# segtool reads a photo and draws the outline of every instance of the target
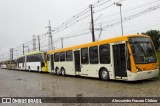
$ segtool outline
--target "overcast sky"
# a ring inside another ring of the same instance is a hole
[[[47,28],[44,27],[48,26],[48,22],[50,20],[53,29],[54,28],[62,24],[63,22],[66,22],[66,21],[75,15],[79,13],[88,7],[89,7],[89,4],[93,4],[97,2],[98,0],[0,0],[0,54],[9,53],[9,50],[10,48],[14,48],[18,46],[22,46],[22,44],[32,40],[32,35],[37,35],[45,32],[47,32]],[[138,33],[137,32],[140,32],[140,33],[151,29],[160,29],[160,9],[158,9],[147,14],[138,17],[127,22],[124,22],[123,25],[124,26],[124,34]],[[143,9],[148,8],[160,4],[160,2],[158,2],[158,0],[121,0],[122,1],[122,12],[124,12],[122,15],[125,17],[129,16],[135,13],[138,12],[142,11]],[[94,15],[94,19],[97,19],[98,18],[97,22],[95,22],[95,26],[96,28],[100,28],[100,22],[102,26],[109,25],[110,22],[112,22],[114,18],[116,21],[118,19],[120,20],[120,16],[119,16],[119,7],[113,6],[104,10]],[[121,35],[121,28],[120,28],[120,24],[117,25],[113,27],[103,30],[100,38],[100,40]],[[91,42],[91,34],[88,34],[87,38],[86,36],[81,36],[81,37],[71,38],[64,41],[64,47],[72,46],[77,44]],[[80,24],[74,27],[73,29],[70,29],[70,33],[75,27],[82,25],[82,26],[86,24],[86,26],[90,27],[90,17],[88,17],[88,20],[79,23]],[[58,34],[53,35],[53,39],[58,39],[59,37],[71,36],[67,34],[67,35],[65,35],[66,32],[63,33],[63,34],[58,35]],[[124,11],[130,10],[130,9],[135,8],[144,4],[146,4],[147,6],[144,6],[144,8],[141,8],[128,12],[125,13]],[[61,43],[60,42],[55,43],[55,46],[56,48],[60,48],[61,47]],[[113,4],[114,2],[120,1],[120,0],[112,0],[108,4],[105,5],[104,3],[104,7],[112,3]],[[100,31],[98,31],[96,32],[96,38],[98,38]],[[101,7],[103,8],[103,5],[98,7],[97,10],[101,9]],[[99,0],[99,1],[103,1],[103,2],[108,0]],[[115,15],[115,17],[114,16],[109,18],[109,16]],[[96,11],[96,7],[94,11]],[[0,58],[2,58],[2,56],[0,56]],[[83,40],[80,40],[80,39],[83,39]],[[150,5],[148,5],[150,3]]]

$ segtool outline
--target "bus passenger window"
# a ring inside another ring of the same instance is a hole
[[[72,51],[67,51],[66,54],[66,61],[73,61],[73,56]]]
[[[55,53],[54,56],[54,60],[55,62],[59,62],[59,53]]]
[[[99,48],[100,62],[102,64],[109,64],[110,62],[110,45],[106,44],[104,45],[100,45]]]
[[[65,61],[65,52],[61,52],[60,55],[60,60],[61,62]]]
[[[95,47],[91,47],[89,48],[90,60],[90,64],[98,64],[99,60],[98,62],[99,58],[98,60],[98,47],[96,45]]]
[[[88,64],[89,63],[88,58],[88,48],[85,48],[81,49],[81,63],[84,64]]]

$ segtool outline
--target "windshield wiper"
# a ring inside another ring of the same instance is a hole
[[[136,43],[136,44],[140,51],[143,52],[143,53],[146,58],[146,54],[144,50],[141,45],[137,42]]]

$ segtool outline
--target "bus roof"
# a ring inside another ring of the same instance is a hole
[[[51,50],[46,53],[49,54],[53,54],[53,53],[65,51],[74,50],[87,47],[95,46],[103,44],[116,42],[121,41],[127,41],[128,39],[128,37],[138,37],[142,36],[145,37],[149,37],[146,35],[134,34],[132,35],[128,35],[112,38],[103,40],[89,43],[76,46],[69,47],[61,49],[55,50]]]
[[[30,52],[19,57],[17,58],[20,58],[24,56],[36,54],[41,53],[46,53],[42,51],[33,51],[31,52]]]
[[[16,61],[16,59],[10,59],[12,60],[7,59],[9,60],[0,61],[1,62],[5,62],[12,61]]]

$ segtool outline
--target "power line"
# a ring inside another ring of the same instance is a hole
[[[153,11],[160,8],[160,4],[157,5],[152,7],[150,7],[138,13],[131,15],[127,17],[123,18],[123,22],[125,22],[138,17]],[[111,27],[120,23],[120,21],[118,21],[116,22],[111,24],[103,27],[103,29],[105,29]]]
[[[131,31],[127,32],[128,33],[136,32],[137,31],[150,28],[153,27],[160,26],[160,23],[157,24],[156,22],[156,24],[149,26],[141,28]]]
[[[94,9],[95,8],[103,5],[111,1],[111,0],[104,1],[104,0],[103,1],[105,2],[101,3],[100,2],[96,4],[93,4]]]
[[[122,11],[122,13],[130,12],[131,11],[136,10],[143,7],[150,5],[155,3],[160,2],[160,0],[155,0],[157,1],[153,1],[148,3],[143,4],[139,6],[134,7],[126,10]],[[105,16],[105,17],[100,18],[100,19],[104,19],[116,16],[116,15],[120,15],[116,13],[114,14]]]
[[[78,14],[74,16],[67,21],[63,23],[59,26],[55,28],[55,30],[59,30],[60,29],[73,22],[76,21],[76,20],[84,15],[89,12],[88,8],[89,10],[88,6],[87,8]]]
[[[57,29],[55,30],[54,33],[55,34],[65,30],[66,29],[67,29],[74,25],[87,18],[91,15],[89,14],[85,16],[79,19],[78,19],[75,21],[62,27],[63,28]]]

